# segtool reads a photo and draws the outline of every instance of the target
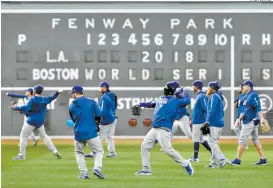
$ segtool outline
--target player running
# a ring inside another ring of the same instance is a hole
[[[33,90],[32,88],[28,88],[25,95],[17,94],[7,93],[6,95],[10,97],[16,98],[20,98],[24,99],[24,104],[26,105],[30,99],[32,96],[33,98]],[[30,136],[33,142],[33,145],[36,146],[38,142],[38,139],[32,131],[30,134]],[[25,115],[24,118],[24,122],[25,122],[27,118]]]
[[[93,99],[89,99],[83,95],[83,89],[80,85],[75,85],[70,93],[72,93],[72,98],[75,100],[71,104],[69,108],[70,117],[74,124],[74,134],[75,134],[74,138],[75,154],[79,169],[80,173],[79,179],[89,179],[88,172],[85,162],[84,155],[83,151],[86,143],[92,151],[96,153],[94,161],[93,173],[99,178],[104,180],[104,176],[101,171],[102,169],[102,165],[103,153],[104,153],[102,145],[97,133],[97,126],[95,122],[95,116],[100,116],[101,112],[97,104]]]
[[[178,163],[183,167],[184,167],[188,175],[193,175],[194,171],[189,160],[185,160],[172,146],[172,128],[175,117],[177,112],[180,107],[185,105],[185,99],[179,99],[174,96],[175,91],[175,87],[173,83],[170,82],[165,85],[164,91],[164,95],[159,97],[159,98],[156,102],[140,103],[140,105],[133,106],[131,111],[135,111],[135,109],[140,109],[140,107],[155,108],[153,116],[152,125],[153,128],[147,133],[141,146],[142,165],[142,169],[134,175],[151,175],[152,173],[150,165],[150,150],[154,147],[156,143],[159,143],[165,153],[174,159]],[[136,114],[133,112],[134,116]]]
[[[40,137],[46,145],[51,152],[55,155],[57,159],[61,159],[61,156],[52,142],[50,138],[46,133],[44,128],[44,124],[46,112],[46,109],[47,105],[51,103],[62,91],[63,90],[60,90],[56,91],[53,95],[49,97],[41,96],[43,89],[44,89],[42,85],[36,85],[34,88],[34,95],[25,106],[18,106],[14,105],[10,107],[14,110],[23,112],[25,114],[27,118],[23,125],[22,130],[20,134],[20,148],[19,155],[13,158],[13,160],[24,160],[26,156],[26,149],[28,142],[28,138],[31,133],[35,130],[38,132]]]
[[[107,157],[109,158],[113,158],[117,156],[115,149],[114,137],[117,121],[116,113],[117,103],[117,97],[114,93],[109,90],[110,85],[106,82],[101,82],[100,84],[100,88],[101,96],[99,102],[100,109],[102,110],[102,119],[100,123],[100,127],[99,136],[102,144],[105,139],[108,141],[108,149],[109,153]],[[85,157],[88,158],[93,158],[95,153],[91,152],[90,154],[86,154]]]
[[[192,87],[195,94],[196,93],[195,101],[194,106],[192,112],[192,118],[191,120],[193,125],[192,126],[193,134],[194,150],[194,154],[192,158],[190,160],[195,162],[199,162],[199,158],[198,156],[200,143],[211,153],[211,149],[208,143],[203,137],[203,135],[200,129],[202,125],[206,122],[207,109],[207,105],[208,97],[207,97],[205,92],[202,91],[203,86],[203,82],[201,80],[197,80],[192,83]]]
[[[257,162],[253,164],[258,165],[267,165],[267,160],[264,156],[262,146],[258,138],[258,128],[259,124],[265,120],[261,111],[260,100],[259,96],[258,95],[253,89],[254,85],[252,81],[248,80],[243,82],[243,91],[246,95],[243,104],[243,108],[239,118],[237,119],[235,124],[236,126],[240,126],[242,122],[239,140],[239,145],[237,153],[237,157],[232,161],[231,160],[231,165],[235,165],[239,166],[241,163],[241,158],[246,146],[248,145],[248,137],[251,136],[251,140],[252,142],[255,146],[260,157],[260,160]]]

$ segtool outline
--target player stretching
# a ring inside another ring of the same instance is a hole
[[[260,100],[258,94],[253,90],[253,86],[254,86],[253,82],[249,80],[248,80],[244,82],[243,83],[243,91],[246,95],[246,97],[243,103],[243,109],[240,115],[239,119],[237,119],[235,124],[239,126],[242,121],[242,128],[240,133],[239,142],[239,146],[236,159],[235,159],[230,163],[233,165],[240,165],[241,163],[241,158],[245,148],[247,145],[248,141],[248,137],[251,136],[251,140],[252,142],[255,146],[260,157],[260,160],[256,163],[253,164],[260,165],[265,165],[267,164],[267,160],[264,156],[262,146],[258,138],[258,127],[261,120],[261,122],[265,121],[265,120],[261,111]],[[259,117],[260,119],[256,118]]]
[[[235,101],[234,103],[236,108],[237,108],[237,119],[239,119],[241,112],[242,114],[243,107],[243,103],[246,95],[243,92],[243,83],[241,83],[238,92],[240,95]],[[239,140],[241,130],[241,126],[237,124],[238,125],[234,124],[233,129],[234,127],[234,131]],[[248,149],[248,142],[247,145],[246,144],[245,149]]]
[[[102,144],[105,139],[108,141],[108,149],[109,153],[107,157],[109,158],[113,158],[117,156],[115,149],[114,136],[117,120],[116,116],[117,100],[117,96],[109,90],[110,85],[106,82],[101,82],[100,85],[100,91],[102,95],[101,94],[99,105],[101,109],[103,114],[100,128],[99,135]],[[94,157],[94,153],[92,151],[91,153],[84,156],[87,158],[92,158]]]
[[[152,129],[147,133],[141,146],[142,166],[142,170],[134,174],[136,175],[152,175],[150,164],[150,150],[154,147],[156,143],[159,143],[165,153],[174,159],[178,163],[187,171],[188,175],[193,175],[194,171],[189,160],[185,160],[172,146],[172,128],[175,117],[178,110],[181,106],[185,106],[185,99],[179,99],[174,96],[175,88],[174,84],[169,82],[166,85],[164,89],[164,95],[159,97],[159,98],[156,102],[140,103],[141,104],[136,106],[132,107],[133,115],[140,115],[140,113],[134,113],[135,110],[139,110],[141,106],[142,107],[151,108],[155,108],[153,115],[152,124]]]
[[[214,168],[218,167],[217,166],[217,159],[220,159],[219,167],[221,168],[225,166],[228,162],[227,158],[225,158],[218,144],[218,140],[220,139],[224,125],[224,113],[223,98],[222,94],[218,91],[221,87],[219,83],[217,81],[213,81],[208,84],[208,88],[207,95],[209,97],[207,105],[207,112],[206,123],[201,127],[202,133],[207,128],[209,127],[209,134],[208,141],[212,151],[212,155],[210,164],[205,167]]]
[[[28,90],[27,90],[25,95],[17,94],[7,93],[6,95],[10,97],[17,98],[23,98],[24,100],[24,104],[27,104],[30,99],[33,95],[33,90],[32,88],[28,88]],[[33,142],[33,145],[36,146],[38,142],[38,140],[32,131],[30,134],[30,136]],[[25,115],[24,118],[24,122],[25,122],[27,118]]]
[[[50,151],[52,151],[54,155],[55,155],[57,159],[61,159],[61,157],[51,140],[45,132],[44,126],[44,122],[46,113],[46,109],[47,105],[57,98],[57,96],[63,91],[59,90],[49,97],[41,96],[41,95],[43,91],[43,86],[41,85],[36,85],[34,88],[34,95],[25,106],[17,106],[15,105],[10,107],[14,110],[23,112],[26,116],[27,118],[23,125],[22,130],[20,134],[20,149],[19,154],[18,156],[13,158],[13,160],[24,160],[26,156],[26,150],[28,138],[31,133],[35,130],[38,132],[40,137],[46,145]]]
[[[180,128],[188,138],[192,139],[192,135],[189,124],[189,115],[187,111],[187,105],[189,105],[191,103],[190,96],[187,90],[185,90],[182,88],[178,88],[176,92],[177,92],[178,95],[176,96],[179,98],[184,98],[186,102],[185,101],[185,105],[179,108],[176,115],[172,130],[173,134],[177,132],[178,128]],[[178,94],[180,93],[184,94],[182,95]],[[173,83],[178,83],[176,82],[170,82]]]
[[[83,151],[86,143],[92,151],[96,153],[94,163],[93,173],[100,179],[104,179],[104,176],[101,171],[102,167],[103,151],[102,145],[97,133],[97,126],[95,122],[95,116],[100,116],[101,112],[97,104],[93,99],[89,99],[83,95],[83,89],[80,85],[75,85],[72,89],[71,93],[74,100],[71,104],[69,108],[70,117],[74,123],[74,134],[75,134],[74,138],[75,154],[79,169],[80,173],[79,179],[89,179],[88,172],[85,162],[84,155]]]
[[[197,93],[195,99],[195,103],[192,112],[192,121],[191,119],[193,126],[192,125],[193,135],[194,149],[194,153],[193,157],[189,160],[196,162],[199,162],[198,154],[199,152],[199,145],[201,142],[203,146],[211,153],[211,149],[207,141],[203,139],[203,135],[200,129],[202,125],[206,122],[207,106],[207,101],[208,99],[205,93],[205,92],[202,91],[203,83],[201,80],[197,80],[192,83],[192,86],[194,93]]]

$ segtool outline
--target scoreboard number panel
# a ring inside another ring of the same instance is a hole
[[[235,76],[234,85],[238,85],[242,79],[253,79],[259,86],[272,86],[273,48],[272,40],[273,28],[273,14],[267,13],[248,13],[244,14],[236,13],[161,13],[92,13],[57,13],[37,14],[33,13],[15,14],[4,13],[2,21],[4,50],[2,61],[10,63],[1,64],[3,69],[10,70],[12,74],[8,71],[3,72],[4,76],[3,85],[7,87],[11,83],[15,86],[29,86],[37,82],[46,83],[47,86],[55,86],[64,87],[79,83],[90,85],[90,81],[98,82],[106,79],[117,86],[160,86],[168,80],[177,80],[188,86],[194,79],[211,80],[219,80],[224,87],[233,87],[230,76]],[[234,61],[234,70],[231,70],[231,61]]]
[[[273,78],[273,12],[247,12],[243,13],[232,11],[223,13],[219,10],[215,12],[202,11],[198,9],[189,11],[162,10],[128,12],[94,11],[85,12],[77,11],[50,12],[38,13],[34,11],[21,13],[9,11],[2,13],[2,92],[13,90],[22,91],[22,88],[31,87],[35,84],[40,83],[46,86],[48,91],[61,87],[66,91],[76,84],[84,85],[87,95],[92,97],[99,82],[106,80],[111,84],[112,89],[120,97],[118,109],[120,116],[120,123],[126,125],[130,114],[131,105],[136,101],[158,97],[162,92],[162,88],[167,81],[177,80],[184,86],[190,85],[194,80],[199,79],[203,80],[206,86],[210,80],[220,80],[225,98],[225,125],[232,125],[236,115],[233,106],[233,102],[237,95],[236,89],[242,80],[252,79],[259,94],[262,110],[267,118],[272,114]],[[136,133],[132,133],[130,128],[123,128],[117,131],[118,135],[142,135],[146,130],[139,129]],[[59,111],[58,98],[48,110]],[[225,126],[224,135],[233,135],[230,126]],[[69,102],[69,96],[65,96],[63,100]],[[9,134],[8,129],[3,130]]]

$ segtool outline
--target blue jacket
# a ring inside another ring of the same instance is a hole
[[[247,94],[243,103],[243,109],[242,113],[244,114],[243,119],[243,124],[246,124],[250,122],[254,119],[258,117],[258,112],[262,111],[261,110],[260,101],[258,94],[254,91],[252,90]]]
[[[239,118],[241,113],[242,113],[243,109],[243,103],[246,96],[245,94],[242,94],[234,101],[237,102],[237,109],[238,107],[237,112],[237,120]]]
[[[184,90],[184,95],[178,95],[177,98],[181,99],[185,99],[185,106],[179,108],[176,115],[175,120],[179,120],[180,119],[184,116],[186,115],[189,116],[188,112],[187,111],[187,104],[188,106],[191,102],[191,99],[189,94],[187,90]]]
[[[153,129],[154,128],[166,128],[170,130],[172,130],[173,123],[175,120],[176,114],[179,108],[188,104],[188,99],[182,98],[184,99],[178,99],[177,97],[173,96],[160,96],[156,102],[139,103],[141,107],[151,108],[155,108],[153,115],[152,122]]]
[[[115,107],[114,101],[112,101],[108,95],[104,93],[100,98],[99,103],[99,108],[100,106],[102,120],[101,121],[101,125],[108,125],[114,122],[116,118],[115,114],[114,114],[113,110]]]
[[[221,93],[219,92],[215,92],[209,97],[207,105],[207,119],[206,121],[208,122],[210,126],[215,127],[224,127],[224,112],[223,97]]]
[[[116,115],[117,103],[117,96],[112,92],[108,90],[108,92],[107,90],[104,94],[108,96],[110,98],[114,105],[112,107],[112,111],[114,114],[115,115]]]
[[[101,114],[100,110],[96,102],[92,99],[88,99],[87,97],[83,96],[78,98],[77,98],[70,104],[69,108],[69,112],[71,120],[74,122],[74,130],[75,140],[79,141],[83,141],[91,139],[97,137],[97,126],[95,122],[95,116],[100,116]]]
[[[206,122],[207,108],[208,97],[206,96],[205,92],[201,91],[199,92],[198,92],[195,99],[195,103],[192,112],[192,124],[202,124]]]
[[[31,98],[28,98],[28,96],[21,94],[16,94],[8,93],[8,95],[7,96],[15,98],[23,98],[24,100],[25,105],[29,100]]]
[[[59,94],[60,93],[56,92],[51,96],[50,97],[40,96],[36,96],[32,97],[26,105],[22,106],[18,106],[14,108],[14,110],[21,111],[25,114],[26,114],[27,119],[26,121],[28,124],[38,128],[39,127],[43,125],[44,125],[44,123],[46,112],[47,105],[53,101],[55,99],[56,99]]]

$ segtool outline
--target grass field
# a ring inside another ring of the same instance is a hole
[[[56,145],[63,157],[63,160],[58,160],[46,149],[45,145],[40,142],[36,147],[29,145],[27,152],[27,160],[21,161],[14,161],[10,159],[18,154],[18,144],[2,144],[2,188],[65,188],[86,187],[105,188],[174,188],[178,187],[193,188],[263,188],[273,188],[273,161],[273,141],[263,144],[266,155],[269,161],[269,165],[265,166],[254,166],[252,163],[258,160],[255,148],[251,145],[244,155],[242,165],[238,167],[228,165],[221,169],[208,169],[203,167],[209,163],[209,154],[201,147],[199,163],[192,163],[195,170],[194,176],[190,176],[186,175],[185,171],[169,157],[159,150],[159,146],[156,146],[151,153],[151,162],[153,173],[151,176],[135,176],[134,173],[141,169],[140,146],[139,142],[117,143],[118,158],[110,159],[104,157],[103,166],[103,172],[106,178],[105,180],[100,180],[92,175],[93,159],[86,160],[91,179],[87,180],[77,180],[79,173],[74,154],[74,147],[70,144],[66,144]],[[192,155],[192,143],[175,143],[173,147],[181,153],[183,157],[188,158]],[[230,160],[235,157],[237,145],[233,142],[232,144],[220,144],[224,153]],[[89,152],[86,147],[86,152]]]

